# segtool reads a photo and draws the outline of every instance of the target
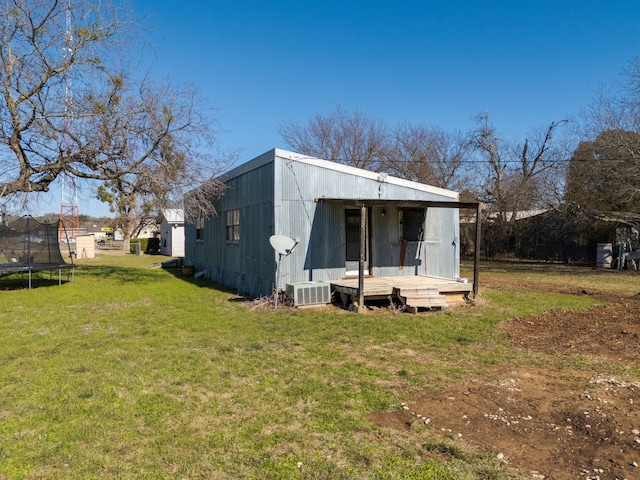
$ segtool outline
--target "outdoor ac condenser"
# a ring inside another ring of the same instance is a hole
[[[301,282],[303,283],[287,284],[287,297],[292,300],[295,306],[314,305],[326,304],[331,303],[331,295],[329,283],[323,282]]]

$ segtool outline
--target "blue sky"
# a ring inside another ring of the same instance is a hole
[[[471,0],[429,1],[375,1],[325,0],[321,2],[285,0],[129,0],[133,10],[151,26],[154,49],[147,57],[154,76],[197,85],[225,131],[219,138],[222,148],[241,151],[240,163],[272,148],[285,147],[277,131],[283,121],[305,123],[314,113],[328,113],[337,105],[349,111],[358,110],[391,126],[401,121],[464,131],[473,127],[473,116],[486,111],[499,132],[508,138],[522,138],[534,128],[576,115],[592,101],[596,87],[613,87],[626,63],[640,55],[640,2],[636,0],[475,1]],[[90,192],[81,192],[80,213],[107,214],[107,208],[90,201]]]

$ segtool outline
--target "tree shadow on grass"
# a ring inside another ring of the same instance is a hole
[[[76,267],[76,276],[80,282],[82,277],[95,277],[113,280],[124,283],[138,283],[136,284],[151,283],[157,279],[157,275],[150,269],[146,269],[138,267],[127,267],[107,265],[82,265]]]
[[[65,274],[59,280],[56,273],[53,277],[43,273],[44,272],[37,272],[31,276],[31,287],[30,284],[28,274],[24,273],[16,273],[0,277],[0,291],[7,291],[42,288],[43,287],[51,287],[63,285],[72,282],[71,277],[69,277]]]
[[[56,286],[71,282],[74,276],[73,265],[59,266],[51,267],[47,265],[33,265],[30,272],[27,270],[4,270],[0,276],[0,289],[5,291],[12,290],[35,289],[35,288],[44,287]]]
[[[249,300],[249,298],[226,286],[207,279],[183,275],[181,268],[173,267],[165,267],[161,268],[159,263],[149,267],[132,267],[108,265],[86,265],[76,266],[76,280],[81,282],[83,278],[91,277],[101,279],[106,279],[129,285],[134,284],[141,285],[145,284],[151,286],[163,277],[157,272],[160,270],[165,274],[171,276],[180,281],[185,282],[200,288],[212,290],[231,296],[229,302],[243,302]]]
[[[233,296],[234,297],[228,300],[231,302],[242,302],[250,300],[252,299],[244,295],[232,288],[205,278],[196,278],[192,276],[188,276],[184,275],[181,268],[171,267],[163,267],[162,270],[173,276],[177,279],[191,284],[201,288],[210,289]]]

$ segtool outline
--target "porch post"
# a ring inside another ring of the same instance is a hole
[[[476,227],[475,231],[474,252],[474,262],[473,289],[473,294],[474,300],[478,298],[479,266],[480,249],[481,237],[481,205],[482,204],[478,203],[476,209]]]
[[[358,312],[364,312],[364,267],[366,255],[366,228],[367,220],[366,216],[367,212],[366,206],[363,204],[361,205],[360,240],[359,274],[358,277]]]

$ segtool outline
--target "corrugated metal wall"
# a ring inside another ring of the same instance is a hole
[[[282,192],[282,201],[275,213],[276,230],[291,237],[299,237],[303,240],[281,269],[285,278],[279,287],[284,287],[286,283],[343,278],[345,271],[345,205],[314,202],[317,197],[335,198],[430,201],[453,201],[449,197],[376,180],[285,158],[276,158],[276,180]],[[429,209],[426,216],[425,237],[422,242],[408,242],[405,248],[404,265],[400,263],[402,247],[397,206],[369,208],[371,231],[371,251],[372,272],[374,276],[427,275],[455,278],[459,277],[458,217],[458,209]]]
[[[274,252],[269,243],[269,237],[273,234],[274,224],[274,209],[273,204],[274,192],[272,152],[270,152],[240,167],[241,171],[238,176],[231,176],[225,194],[215,203],[218,216],[206,221],[202,240],[195,240],[196,233],[195,226],[190,224],[186,230],[188,248],[186,261],[195,265],[198,271],[204,271],[205,278],[227,285],[241,292],[253,295],[269,295],[274,285],[275,271]],[[240,210],[240,242],[230,242],[226,241],[226,224],[227,212],[236,209]]]

